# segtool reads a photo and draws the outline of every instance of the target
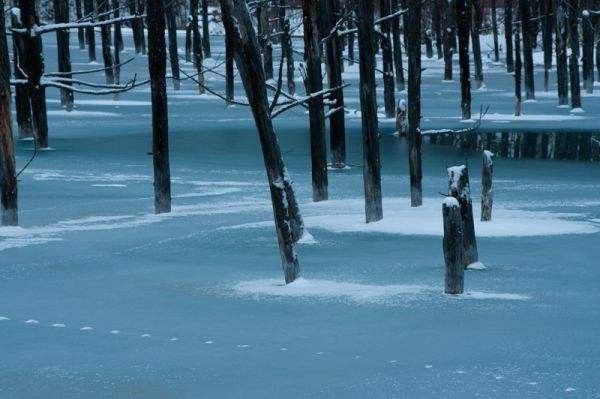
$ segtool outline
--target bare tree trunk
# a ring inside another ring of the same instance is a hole
[[[491,0],[490,9],[491,7],[492,30],[494,46],[494,62],[499,62],[499,43],[498,36],[497,15],[496,0]]]
[[[383,219],[381,187],[381,171],[379,151],[379,139],[376,98],[375,61],[374,5],[372,0],[357,0],[357,23],[359,39],[360,79],[360,96],[362,119],[363,151],[363,177],[364,183],[366,223],[373,222]]]
[[[448,168],[449,188],[449,195],[455,198],[458,202],[460,206],[460,210],[463,228],[463,264],[465,268],[478,261],[478,253],[474,226],[474,222],[472,206],[472,201],[470,195],[470,190],[468,170],[466,166],[462,165]]]
[[[483,78],[482,60],[480,42],[480,31],[483,18],[483,10],[481,0],[470,0],[473,5],[472,24],[471,31],[474,65],[475,69],[474,74],[476,82],[476,86],[479,90],[484,85],[483,81],[484,77]]]
[[[192,60],[192,27],[191,22],[186,23],[185,36],[185,58],[186,62],[191,62]]]
[[[505,0],[504,19],[504,27],[506,51],[506,65],[508,74],[514,71],[513,44],[513,0]]]
[[[571,97],[571,108],[581,108],[580,78],[579,77],[579,66],[578,59],[580,50],[579,47],[578,18],[578,0],[569,0],[568,16],[569,30],[569,40],[571,48],[571,54],[569,58],[569,68]]]
[[[96,62],[95,36],[94,27],[87,27],[85,30],[86,37],[86,41],[88,48],[88,56],[89,62]],[[95,14],[94,0],[83,0],[84,8],[84,12],[86,16],[94,17],[96,13]]]
[[[0,0],[0,164],[0,177],[1,213],[0,217],[2,226],[13,225],[18,225],[18,216],[17,183],[13,139],[12,135],[10,101],[11,103],[10,80],[10,63],[7,40],[5,22],[5,7],[4,0]]]
[[[436,48],[438,60],[443,58],[442,36],[441,29],[441,14],[443,6],[441,2],[445,0],[431,0],[432,8],[432,25],[435,37]]]
[[[328,200],[328,195],[327,157],[326,146],[325,121],[322,96],[319,96],[311,99],[308,103],[309,108],[312,176],[313,200],[317,201]],[[305,51],[306,74],[307,74],[305,83],[307,94],[323,90],[322,82],[321,61],[319,47],[318,14],[319,7],[318,3],[312,0],[304,0],[303,3]]]
[[[542,23],[542,34],[544,57],[544,89],[547,93],[549,89],[549,81],[550,71],[552,68],[553,42],[552,44],[553,20],[552,16],[554,12],[553,7],[553,0],[542,0],[541,4],[543,14]]]
[[[534,77],[533,54],[533,45],[532,41],[533,37],[532,30],[532,26],[529,7],[528,0],[519,0],[520,17],[521,23],[523,46],[524,76],[526,99],[529,100],[535,99]]]
[[[153,0],[147,2],[148,44],[148,64],[150,77],[152,106],[153,145],[152,151],[153,155],[154,174],[155,214],[171,212],[171,185],[169,160],[168,127],[168,110],[166,88],[166,65],[165,28],[165,9],[163,0]]]
[[[393,56],[390,25],[388,21],[385,21],[380,24],[381,34],[381,42],[383,66],[384,96],[384,106],[387,119],[388,118],[394,118],[396,113],[395,107],[396,103],[394,90],[395,88],[393,62]],[[380,12],[382,18],[390,14],[390,0],[380,0]]]
[[[394,66],[396,81],[396,86],[397,90],[402,91],[405,89],[405,83],[403,66],[402,53],[402,45],[400,35],[401,34],[400,27],[400,17],[392,19],[392,36],[394,56]],[[398,0],[392,0],[392,12],[398,11],[399,5]]]
[[[48,132],[45,89],[41,84],[41,79],[44,72],[43,52],[42,41],[40,35],[27,34],[23,36],[23,47],[24,53],[19,55],[19,59],[23,60],[22,68],[28,78],[29,91],[36,139],[36,146],[39,148],[48,148]],[[34,0],[20,0],[20,4],[21,16],[23,27],[30,31],[40,24],[37,14]]]
[[[192,38],[192,45],[193,61],[196,67],[198,75],[197,77],[199,84],[199,93],[202,94],[205,92],[204,82],[205,82],[203,65],[202,40],[198,26],[198,17],[197,13],[199,0],[191,0],[190,4],[191,12]]]
[[[177,36],[175,12],[175,3],[169,2],[166,6],[166,14],[168,34],[168,39],[169,57],[174,90],[180,90],[180,81],[179,60],[178,53]]]
[[[421,7],[419,2],[409,2],[408,20],[409,24],[406,31],[407,37],[408,67],[408,141],[411,199],[411,207],[417,207],[422,205],[422,176],[421,153],[421,142],[422,140],[420,128],[421,110],[420,88],[421,84],[421,48],[420,43],[421,21]]]
[[[454,0],[442,0],[444,9],[443,18],[444,29],[443,32],[444,62],[444,80],[449,81],[453,81],[453,61],[454,45],[453,40],[455,28],[453,16],[455,12],[455,7]]]
[[[138,23],[138,27],[139,35],[141,46],[141,51],[144,55],[147,53],[145,33],[144,30],[144,19],[140,18],[141,19],[137,19]],[[145,4],[147,0],[138,0],[137,3],[137,10],[139,15],[143,15],[145,10]]]
[[[559,105],[566,105],[569,103],[568,82],[567,49],[567,39],[568,35],[567,20],[568,6],[565,0],[559,0],[556,9],[556,46],[557,80],[558,99]]]
[[[26,138],[34,136],[34,131],[32,118],[29,89],[29,85],[17,85],[15,88],[15,98],[16,118],[19,130],[19,138]],[[21,66],[25,62],[22,61],[25,50],[23,38],[19,35],[13,35],[13,71],[15,79],[20,80],[28,79]],[[11,27],[18,29],[22,28],[20,15],[11,10]]]
[[[85,49],[85,32],[83,28],[79,28],[77,29],[78,33],[78,41],[79,47],[81,50]],[[75,8],[76,16],[77,20],[81,20],[83,16],[82,11],[82,7],[81,0],[75,0]]]
[[[443,248],[445,264],[445,282],[444,293],[455,295],[464,293],[464,260],[463,246],[464,236],[459,202],[454,197],[447,197],[443,202],[442,208],[444,232],[443,243]]]
[[[515,116],[521,116],[522,102],[522,89],[521,85],[522,79],[522,68],[521,49],[520,26],[521,22],[517,22],[514,36],[515,44],[515,63],[514,70],[515,92]]]
[[[348,36],[348,51],[347,49],[348,57],[348,65],[354,65],[355,59],[354,50],[355,40],[355,36],[354,32],[351,32]],[[351,30],[353,29],[355,25],[354,22],[355,14],[353,11],[350,20],[349,18],[348,25],[348,29]]]
[[[210,34],[209,28],[208,7],[208,0],[202,0],[202,27],[203,31],[202,35],[204,40],[202,41],[204,54],[205,58],[211,58]]]
[[[587,93],[593,93],[594,73],[594,32],[590,15],[590,10],[593,10],[593,0],[584,0],[584,9],[581,13],[582,35],[582,56],[583,84]]]
[[[456,0],[456,9],[458,33],[459,61],[460,69],[461,91],[461,99],[462,119],[465,120],[471,119],[471,88],[470,75],[469,54],[468,50],[469,46],[469,38],[471,19],[471,10],[468,4],[468,0]]]
[[[258,26],[259,42],[262,49],[263,66],[267,80],[273,79],[273,51],[271,39],[271,29],[269,19],[269,4],[268,2],[263,5],[257,6],[256,11]]]
[[[494,154],[487,150],[483,150],[482,169],[482,185],[481,208],[481,221],[490,221],[492,218],[493,196],[492,188],[493,168],[493,158]]]
[[[120,82],[121,63],[120,58],[120,53],[124,47],[123,43],[121,27],[121,22],[115,23],[113,44],[114,46],[114,83],[118,85]],[[119,0],[113,0],[114,17],[119,19],[120,15],[120,4]],[[119,93],[114,93],[113,98],[115,101],[119,99]]]
[[[266,80],[260,57],[259,47],[245,0],[220,0],[223,20],[226,32],[232,39],[237,66],[245,88],[248,100],[251,105],[260,140],[271,193],[275,223],[285,280],[286,283],[292,283],[299,275],[300,270],[298,260],[294,248],[294,243],[297,239],[294,235],[294,224],[301,221],[290,179],[287,174],[269,113],[269,107],[266,89]]]
[[[285,58],[287,70],[286,76],[288,93],[294,96],[295,92],[295,87],[294,74],[295,76],[294,58],[292,44],[292,39],[290,29],[290,23],[288,19],[285,19],[282,24],[283,32],[281,40],[282,56]]]
[[[109,25],[101,25],[101,39],[103,59],[105,69],[106,85],[114,85],[114,61],[111,50],[110,41],[110,36]],[[108,11],[108,6],[107,1],[98,1],[98,10],[101,15],[100,20],[105,20],[109,18],[106,14]]]
[[[59,72],[64,73],[63,77],[69,79],[71,78],[71,67],[69,43],[69,30],[56,30],[56,37],[58,53],[58,68]],[[68,0],[54,0],[54,14],[56,23],[69,23],[69,7]],[[61,89],[61,105],[66,108],[67,111],[73,111],[74,101],[73,91],[66,89]],[[68,86],[72,86],[70,82],[67,81],[63,83]]]
[[[134,43],[135,51],[137,54],[141,54],[143,51],[143,47],[142,43],[143,39],[143,23],[140,19],[136,19],[131,22],[131,26]],[[127,0],[127,4],[131,15],[137,15],[142,13],[138,11],[137,0]],[[85,2],[90,0],[84,0]]]
[[[234,98],[234,43],[233,43],[230,35],[226,31],[225,38],[225,45],[226,69],[226,98],[229,103],[233,102]]]

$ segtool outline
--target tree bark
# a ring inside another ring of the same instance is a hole
[[[506,62],[507,72],[510,73],[514,72],[513,44],[513,0],[505,0],[504,19],[504,27],[506,51]]]
[[[325,127],[324,106],[323,97],[319,96],[308,101],[310,126],[311,160],[311,165],[313,196],[314,202],[328,200],[328,186],[326,140]],[[304,37],[305,43],[306,82],[305,83],[307,94],[323,90],[322,80],[321,61],[319,47],[318,15],[319,4],[312,0],[304,0],[302,4],[303,8]]]
[[[366,223],[377,221],[383,219],[381,187],[381,171],[379,149],[379,139],[376,98],[375,65],[375,41],[374,18],[374,5],[372,0],[357,0],[357,22],[359,41],[360,77],[360,96],[362,119],[363,153],[363,174],[365,198]]]
[[[89,62],[96,62],[95,34],[94,27],[85,28],[86,41],[88,48],[88,56]],[[93,18],[95,14],[94,0],[83,0],[84,10],[85,15]]]
[[[408,69],[408,152],[410,177],[411,207],[417,207],[422,205],[422,176],[421,153],[421,144],[422,138],[420,129],[421,109],[421,48],[420,43],[421,21],[421,7],[419,2],[409,2],[407,35]]]
[[[4,0],[0,0],[0,164],[0,177],[1,213],[0,217],[2,226],[13,225],[18,225],[17,183],[13,140],[11,122],[11,109],[10,104],[11,100],[10,83],[10,63],[7,40],[5,22],[5,7]]]
[[[165,27],[165,11],[164,0],[152,0],[147,3],[148,43],[148,64],[150,79],[152,104],[153,152],[154,178],[155,214],[171,212],[171,185],[169,159],[168,109],[166,87],[166,64]]]
[[[528,0],[519,0],[520,17],[522,34],[523,48],[524,79],[526,99],[531,100],[535,99],[534,77],[533,54],[533,42],[532,25],[530,15],[529,4]]]
[[[299,238],[298,233],[294,234],[294,228],[302,227],[301,220],[290,179],[286,171],[270,117],[264,70],[261,64],[259,47],[245,0],[220,0],[223,20],[226,32],[232,39],[237,66],[245,88],[248,100],[251,105],[260,140],[271,193],[276,228],[284,275],[286,283],[292,283],[299,275],[299,263],[294,248],[294,243]]]
[[[202,40],[204,54],[205,58],[211,58],[210,34],[209,28],[208,7],[208,0],[202,0],[202,16],[203,42]]]
[[[455,0],[458,32],[459,62],[460,70],[461,92],[461,101],[462,119],[465,120],[471,119],[471,84],[470,79],[469,50],[469,37],[471,21],[471,10],[468,4],[468,0]]]
[[[464,240],[462,223],[459,203],[453,197],[449,197],[443,200],[442,208],[444,232],[443,243],[443,248],[445,264],[445,285],[444,292],[447,294],[462,294],[464,290],[463,241]]]
[[[180,79],[179,62],[178,51],[175,8],[175,3],[169,2],[166,6],[166,14],[168,34],[168,39],[169,57],[174,90],[180,90]]]
[[[71,73],[71,67],[69,43],[69,30],[56,30],[56,38],[58,54],[58,71],[67,74],[62,76],[68,79],[72,78]],[[69,7],[68,0],[54,0],[54,14],[56,23],[69,23]],[[61,89],[61,105],[66,108],[67,111],[72,111],[74,104],[74,96],[72,91],[67,89]],[[72,86],[69,81],[63,83],[68,86]]]

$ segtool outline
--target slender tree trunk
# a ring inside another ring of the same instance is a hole
[[[556,45],[557,79],[558,101],[560,105],[566,105],[569,103],[568,82],[567,49],[567,39],[568,35],[567,20],[568,6],[565,0],[558,0],[558,4],[556,10]]]
[[[211,58],[210,34],[209,28],[208,7],[208,0],[202,0],[202,27],[203,31],[202,35],[204,40],[202,41],[204,54],[205,58]]]
[[[474,63],[476,86],[478,89],[484,86],[483,78],[483,71],[480,41],[480,32],[483,16],[483,10],[481,0],[469,0],[473,3],[473,8],[471,33]]]
[[[354,49],[355,43],[355,36],[354,32],[353,32],[348,35],[348,51],[347,49],[348,57],[348,65],[354,65],[355,61]],[[348,29],[351,30],[355,27],[354,20],[356,16],[354,12],[352,12],[351,17],[348,22]]]
[[[523,46],[524,78],[526,99],[529,100],[535,99],[534,77],[533,54],[533,46],[532,39],[533,41],[532,25],[530,15],[529,4],[528,0],[519,0],[520,17],[521,23]]]
[[[394,118],[396,113],[395,106],[395,88],[393,62],[393,54],[391,38],[391,31],[389,22],[385,21],[380,24],[381,34],[381,42],[383,66],[384,96],[384,103],[385,113],[387,118]],[[390,15],[390,0],[380,0],[380,8],[381,18]]]
[[[510,73],[514,72],[513,42],[513,0],[505,0],[504,21],[504,27],[506,50],[506,62],[507,72]]]
[[[452,196],[444,199],[442,206],[443,224],[444,229],[443,246],[445,265],[445,279],[444,290],[445,294],[457,295],[464,293],[464,262],[463,243],[464,239],[463,226],[459,203]]]
[[[114,25],[114,37],[113,44],[115,48],[115,54],[116,54],[124,49],[124,45],[122,35],[121,23],[117,21]],[[119,18],[121,15],[120,6],[120,0],[112,0],[112,5],[114,12],[114,18]]]
[[[286,63],[287,75],[286,73],[288,93],[294,96],[295,92],[295,87],[294,74],[295,76],[294,58],[292,44],[292,38],[290,30],[291,29],[289,20],[285,19],[282,26],[283,32],[281,40],[282,55],[285,59]]]
[[[226,69],[226,98],[229,103],[233,102],[234,98],[234,43],[232,43],[231,35],[226,32],[225,37],[225,45]]]
[[[313,199],[315,201],[328,200],[328,195],[327,159],[326,146],[325,121],[323,105],[323,98],[320,96],[311,99],[308,103],[309,109],[312,177]],[[302,4],[303,6],[303,15],[305,47],[306,79],[305,83],[307,94],[323,90],[322,80],[321,61],[319,47],[319,32],[318,30],[319,6],[317,2],[310,0],[304,0]]]
[[[372,0],[357,0],[357,23],[359,39],[360,77],[360,96],[362,119],[363,151],[363,176],[364,182],[366,222],[374,222],[383,219],[381,187],[381,171],[379,151],[379,139],[376,98],[375,63],[375,40],[374,17],[374,4]]]
[[[455,20],[452,17],[455,12],[454,0],[442,0],[444,9],[443,18],[444,29],[443,32],[444,62],[444,80],[449,81],[453,81],[453,57],[454,49],[453,40],[455,28],[454,23]]]
[[[294,243],[299,238],[298,233],[294,233],[294,228],[302,227],[301,220],[290,179],[285,168],[277,140],[270,117],[264,70],[261,64],[259,47],[245,0],[220,0],[223,20],[227,36],[231,34],[237,66],[245,88],[248,100],[251,105],[260,140],[271,193],[276,228],[284,275],[286,283],[291,283],[300,275],[299,263],[294,248]]]
[[[85,29],[86,38],[86,42],[88,47],[88,56],[89,62],[96,62],[95,36],[94,27],[89,27]],[[84,12],[86,16],[92,17],[92,21],[95,16],[94,0],[83,0],[84,8]]]
[[[48,131],[46,103],[45,87],[41,85],[41,79],[44,72],[43,49],[41,37],[37,35],[27,34],[23,36],[23,47],[24,53],[19,55],[19,59],[23,59],[22,69],[28,77],[28,81],[33,121],[36,139],[36,146],[39,148],[48,148]],[[40,24],[37,14],[34,0],[20,0],[21,17],[24,28],[30,31]]]
[[[582,33],[582,56],[583,84],[587,93],[593,93],[594,73],[594,32],[591,19],[590,12],[593,8],[593,0],[584,0],[584,9],[581,13]]]
[[[401,17],[396,17],[391,21],[392,29],[392,36],[394,56],[394,66],[396,81],[396,86],[397,90],[402,91],[405,89],[405,82],[403,66],[402,53],[402,45],[400,35],[401,35],[400,24]],[[392,0],[392,12],[398,11],[399,7],[398,0]]]
[[[164,0],[152,0],[147,2],[148,42],[148,65],[150,77],[152,106],[153,150],[155,209],[156,214],[171,212],[171,185],[169,159],[168,128],[168,111],[166,87],[166,59],[165,32],[165,11]]]
[[[492,189],[493,167],[493,158],[494,154],[487,150],[483,150],[482,167],[482,177],[481,216],[481,221],[492,221],[493,194]]]
[[[141,18],[137,20],[138,22],[138,27],[139,35],[141,46],[141,51],[144,55],[147,53],[145,33],[144,30],[144,19]],[[139,15],[143,15],[145,11],[145,4],[147,0],[138,0],[137,4],[137,8]]]
[[[58,53],[58,68],[59,72],[64,73],[63,77],[69,79],[71,78],[71,67],[69,43],[69,30],[56,30],[56,38]],[[69,7],[68,0],[54,0],[54,14],[56,23],[69,23]],[[73,91],[66,89],[61,89],[61,105],[66,108],[67,111],[73,111],[74,100]],[[72,86],[70,82],[67,81],[63,83],[68,86]]]
[[[420,43],[421,21],[421,5],[417,2],[410,1],[409,4],[408,18],[409,24],[407,28],[408,76],[408,141],[411,199],[411,207],[417,207],[422,205],[422,191],[421,136],[420,126],[421,112],[421,87],[421,48]]]
[[[188,63],[192,61],[192,26],[191,22],[186,23],[185,46],[185,59]]]
[[[141,54],[143,50],[142,49],[143,24],[140,19],[136,19],[131,22],[132,35],[134,43],[135,51],[137,54]],[[127,0],[127,3],[129,10],[130,15],[138,15],[137,4],[137,0]],[[84,2],[87,1],[89,0],[84,0]]]
[[[79,28],[77,29],[78,33],[78,40],[79,48],[82,50],[86,49],[85,48],[85,32],[83,28]],[[77,20],[81,20],[83,16],[81,0],[75,0],[75,8],[76,16]]]
[[[11,109],[10,104],[11,100],[10,83],[10,63],[7,40],[5,22],[5,7],[4,0],[0,0],[0,164],[0,177],[1,213],[0,217],[2,226],[13,225],[18,225],[18,216],[17,183],[13,140],[11,122]]]
[[[470,194],[469,176],[467,167],[463,165],[448,168],[449,188],[449,195],[455,198],[458,202],[460,206],[460,210],[463,228],[463,264],[465,268],[478,261],[478,252],[474,226],[474,221],[472,205]]]
[[[204,82],[205,82],[203,66],[202,40],[198,26],[198,17],[197,13],[199,0],[191,0],[191,14],[192,36],[192,45],[193,61],[196,67],[198,75],[197,79],[199,83],[199,93],[202,94],[205,92]]]
[[[166,6],[166,14],[168,34],[168,39],[169,57],[174,90],[180,90],[180,78],[179,63],[177,39],[175,8],[175,3],[169,2]]]
[[[29,89],[29,85],[17,85],[15,88],[15,98],[16,118],[19,130],[18,138],[22,139],[34,136],[34,131],[32,118]],[[20,65],[24,63],[23,59],[25,52],[25,46],[23,38],[19,35],[13,35],[13,71],[15,79],[20,80],[28,79]],[[11,26],[16,29],[21,29],[22,27],[20,15],[11,10]]]
[[[579,44],[578,21],[578,0],[569,0],[568,16],[569,30],[569,39],[571,50],[571,54],[569,58],[569,68],[571,97],[571,108],[581,108],[580,78],[579,75],[579,65],[578,60],[580,48]]]
[[[103,60],[105,69],[106,85],[114,85],[114,61],[111,50],[110,41],[110,36],[109,25],[101,25],[101,39]],[[99,14],[103,15],[98,19],[103,20],[109,19],[106,14],[108,11],[108,6],[107,1],[98,1],[98,8]]]
[[[468,0],[456,0],[456,9],[458,33],[459,60],[460,70],[461,92],[461,99],[462,119],[465,120],[471,119],[471,84],[470,79],[469,50],[469,38],[471,18],[471,11]]]
[[[515,45],[515,64],[514,68],[515,94],[515,116],[521,116],[522,96],[522,89],[521,85],[522,79],[522,68],[521,49],[520,26],[521,22],[516,24],[517,28],[516,27],[514,35]]]
[[[432,25],[435,37],[436,48],[438,60],[443,58],[442,31],[441,30],[441,14],[443,7],[442,2],[446,0],[431,0],[432,4]]]
[[[552,33],[554,24],[553,21],[553,0],[542,0],[541,4],[543,14],[542,23],[542,34],[544,57],[544,89],[547,93],[549,89],[549,83],[550,71],[552,67],[552,58],[553,52]]]
[[[494,46],[494,62],[499,62],[499,43],[498,36],[497,15],[496,0],[491,0],[490,9],[491,7],[492,30]]]

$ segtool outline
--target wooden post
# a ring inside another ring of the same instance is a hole
[[[478,261],[478,253],[474,225],[472,202],[470,192],[468,170],[465,165],[461,165],[448,168],[449,188],[449,195],[455,198],[460,205],[460,210],[463,228],[463,242],[464,246],[463,259],[463,265],[466,269],[470,265]]]
[[[408,11],[407,43],[408,61],[408,156],[410,177],[411,207],[418,207],[422,205],[422,173],[421,150],[422,139],[420,127],[421,113],[421,48],[420,44],[421,22],[421,3],[410,1]]]
[[[481,221],[490,221],[492,217],[493,196],[492,189],[493,165],[493,159],[494,154],[487,150],[483,150],[482,175],[482,184],[481,207]]]
[[[443,245],[445,264],[445,287],[444,292],[447,294],[462,294],[464,289],[463,241],[463,233],[460,208],[458,201],[452,197],[447,197],[443,202],[442,209],[444,230]]]
[[[85,27],[86,42],[88,46],[88,56],[89,62],[96,62],[95,34],[94,27]],[[92,21],[95,14],[94,0],[83,0],[84,10],[84,15],[92,17]]]
[[[471,119],[471,86],[470,77],[469,54],[469,37],[471,22],[471,9],[468,0],[455,0],[456,6],[458,37],[460,75],[461,87],[461,101],[462,119],[465,120]]]
[[[0,169],[1,223],[3,226],[10,225],[18,225],[17,182],[16,175],[14,151],[11,123],[11,115],[10,104],[11,100],[10,83],[10,64],[7,41],[4,12],[5,8],[4,0],[0,0],[0,164]]]
[[[179,59],[178,55],[177,32],[175,10],[175,3],[171,1],[166,5],[166,15],[168,35],[169,61],[170,59],[171,72],[174,90],[180,90],[180,80]]]
[[[264,70],[261,63],[259,46],[245,0],[220,0],[223,21],[227,35],[231,36],[237,67],[242,79],[248,100],[251,105],[261,144],[271,195],[278,241],[284,274],[286,283],[292,283],[299,275],[300,270],[299,264],[294,248],[295,237],[301,230],[296,233],[292,231],[302,227],[302,221],[298,210],[293,188],[285,167],[269,113],[269,106],[266,88],[266,80]]]
[[[364,186],[366,223],[374,222],[383,219],[381,187],[381,171],[379,151],[379,138],[377,112],[376,97],[375,66],[375,41],[374,18],[374,4],[372,0],[359,0],[357,10],[357,23],[359,40],[360,94],[362,121],[363,151],[363,176]]]
[[[505,4],[504,11],[504,28],[506,51],[506,64],[507,72],[511,74],[514,70],[513,45],[513,0],[505,0],[504,3]]]
[[[328,199],[327,153],[326,146],[325,121],[323,103],[323,98],[319,96],[311,99],[308,103],[309,109],[310,131],[311,155],[311,171],[312,177],[313,199],[316,202]],[[318,30],[317,26],[318,20],[318,9],[319,5],[314,0],[305,0],[303,3],[303,14],[305,50],[304,49],[306,68],[306,81],[305,83],[307,94],[323,90],[321,68],[321,61],[319,47]]]
[[[204,55],[205,58],[211,58],[210,34],[209,28],[208,7],[208,0],[202,0],[201,8],[202,16],[202,28],[203,32],[202,34],[203,40],[202,40]]]

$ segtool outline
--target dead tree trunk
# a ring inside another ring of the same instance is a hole
[[[34,136],[34,131],[32,118],[29,89],[29,85],[17,85],[15,88],[15,98],[16,118],[19,130],[19,138],[26,138]],[[13,71],[15,79],[20,80],[26,80],[27,78],[21,66],[24,62],[22,57],[25,53],[25,45],[21,35],[13,35]],[[16,13],[14,9],[11,12],[11,24],[12,28],[19,29],[23,27],[21,21],[20,13]]]
[[[354,21],[355,17],[355,13],[353,11],[348,21],[348,29],[352,31],[350,32],[348,36],[348,47],[347,51],[348,59],[348,65],[354,65],[355,61],[354,49],[355,43],[355,35],[353,29],[355,26]]]
[[[455,6],[453,2],[455,0],[443,0],[444,13],[443,14],[443,21],[444,27],[443,34],[444,66],[444,80],[449,81],[453,81],[453,64],[454,42],[455,32],[454,20],[453,16],[455,12]]]
[[[363,174],[365,198],[366,223],[377,221],[383,219],[381,187],[381,171],[379,151],[379,139],[376,98],[375,63],[375,40],[374,17],[374,5],[372,0],[358,0],[357,7],[357,22],[359,41],[360,79],[360,96],[362,119],[363,153]]]
[[[390,26],[388,21],[384,21],[380,24],[381,34],[381,42],[383,66],[384,96],[384,103],[385,113],[387,118],[395,118],[395,88],[393,62],[393,56],[391,32]],[[390,12],[390,0],[380,0],[380,8],[381,18],[389,16]]]
[[[475,234],[473,213],[470,192],[468,170],[466,166],[462,165],[448,168],[449,186],[449,195],[455,198],[459,202],[463,229],[463,264],[464,268],[478,261],[478,254]]]
[[[559,106],[569,104],[568,81],[567,46],[568,31],[567,26],[567,20],[568,6],[564,0],[558,0],[556,11],[556,53],[557,75],[557,82],[558,100]]]
[[[38,148],[48,148],[48,132],[46,102],[45,87],[41,85],[41,79],[44,72],[43,51],[41,36],[32,34],[32,30],[39,25],[39,21],[34,0],[20,0],[20,8],[23,27],[29,32],[22,36],[24,53],[19,55],[19,59],[23,61],[22,68],[28,79],[28,83],[36,142]]]
[[[532,41],[533,37],[532,32],[532,27],[528,0],[519,0],[520,17],[522,34],[523,46],[524,78],[526,99],[531,100],[535,99],[534,77],[533,54],[533,45]]]
[[[78,35],[78,39],[79,49],[83,50],[84,48],[85,50],[85,32],[83,28],[79,28],[77,29]],[[80,21],[83,17],[81,0],[75,0],[75,11],[77,20]]]
[[[585,0],[584,8],[581,13],[582,35],[582,56],[583,84],[587,93],[593,93],[594,75],[594,32],[591,19],[590,12],[593,7],[593,0]]]
[[[263,66],[267,80],[272,79],[273,77],[273,49],[271,39],[271,29],[269,19],[269,13],[268,2],[263,5],[259,5],[256,9],[256,13],[258,25],[259,41],[262,49],[263,61]]]
[[[58,70],[65,75],[61,76],[69,80],[71,77],[71,67],[69,43],[69,30],[56,30],[56,37],[58,53]],[[68,0],[54,0],[54,14],[56,23],[69,23],[69,7]],[[74,104],[73,90],[61,89],[61,105],[66,108],[67,111],[72,111]],[[63,84],[69,86],[72,84],[66,80]]]
[[[199,0],[190,0],[191,15],[192,35],[192,46],[193,62],[196,68],[198,74],[197,79],[199,83],[199,93],[202,94],[205,92],[205,88],[204,84],[205,80],[204,76],[202,44],[201,45],[202,40],[199,29],[198,24],[198,17],[197,13]]]
[[[114,37],[113,44],[115,49],[115,53],[117,54],[124,49],[124,45],[122,35],[121,23],[117,21],[114,25]],[[121,11],[120,0],[113,0],[112,5],[114,12],[114,18],[119,18],[121,15]],[[118,57],[115,55],[115,60]]]
[[[484,86],[483,68],[482,61],[480,39],[480,31],[483,19],[483,8],[480,0],[471,0],[473,5],[471,33],[474,65],[474,74],[477,89],[478,89]]]
[[[569,30],[569,39],[571,50],[571,54],[569,58],[569,68],[571,97],[571,108],[581,108],[581,101],[579,69],[578,57],[580,52],[578,26],[578,0],[569,0],[568,16]]]
[[[108,85],[114,85],[114,61],[111,50],[110,39],[110,34],[109,25],[101,25],[101,36],[102,52],[105,71],[106,83]],[[107,1],[98,1],[98,9],[100,16],[99,20],[104,20],[108,19],[108,6]]]
[[[291,29],[289,20],[285,19],[283,23],[283,34],[281,40],[282,51],[282,55],[285,59],[286,63],[286,77],[288,93],[294,96],[295,92],[295,82],[294,80],[295,74],[294,57],[292,43],[292,38],[290,30]]]
[[[191,21],[187,21],[189,22],[186,24],[185,35],[185,58],[186,62],[191,62],[192,60],[192,28]]]
[[[137,19],[138,23],[139,39],[140,39],[141,47],[141,51],[144,55],[147,53],[145,33],[144,30],[144,20],[144,18]],[[145,4],[147,0],[138,0],[137,5],[137,10],[139,15],[143,15],[145,10]]]
[[[143,53],[143,23],[141,19],[136,19],[131,22],[131,26],[134,44],[136,54],[140,54]],[[131,15],[138,15],[142,13],[138,11],[137,0],[127,0],[127,4]],[[84,0],[85,2],[90,0]]]
[[[168,109],[166,87],[166,65],[165,28],[165,11],[164,0],[153,0],[147,2],[148,46],[148,63],[150,78],[152,106],[153,150],[155,209],[156,214],[171,212],[171,185],[169,159]]]
[[[515,44],[515,63],[514,70],[515,92],[515,116],[521,116],[522,104],[522,68],[521,49],[520,26],[519,26],[521,22],[517,22],[514,36]]]
[[[492,30],[494,46],[494,62],[499,62],[499,45],[498,34],[497,17],[496,0],[491,0],[490,9],[491,7]]]
[[[417,207],[422,205],[422,176],[421,153],[421,144],[422,138],[420,129],[421,109],[421,48],[420,43],[421,21],[421,7],[420,3],[410,1],[408,11],[407,41],[408,63],[408,152],[410,177],[411,207]]]
[[[396,85],[397,90],[402,91],[405,89],[405,83],[403,66],[402,53],[402,45],[400,35],[401,34],[400,27],[400,17],[397,17],[391,20],[392,30],[392,36],[394,56],[394,65]],[[398,0],[392,0],[392,12],[397,12],[399,7]]]
[[[260,140],[271,193],[276,228],[284,275],[286,283],[292,283],[299,275],[299,263],[294,248],[294,243],[298,237],[294,232],[294,228],[302,227],[301,221],[290,179],[286,171],[269,113],[269,107],[266,89],[266,80],[260,57],[259,47],[245,0],[220,0],[223,20],[226,32],[232,39],[237,66],[245,88],[248,100],[251,105]]]
[[[234,98],[234,44],[232,43],[231,36],[226,33],[225,36],[225,51],[226,63],[225,67],[226,73],[226,98],[229,103],[233,102]]]
[[[514,71],[513,44],[513,0],[505,0],[504,17],[504,31],[505,35],[506,55],[506,65],[508,74]]]
[[[459,58],[461,89],[461,101],[462,119],[465,120],[471,119],[471,84],[470,79],[469,50],[469,37],[471,21],[471,10],[468,4],[468,0],[455,0],[456,8],[458,35]]]
[[[432,25],[435,37],[436,48],[438,60],[443,58],[443,53],[441,23],[441,15],[443,7],[442,2],[443,0],[432,0]]]
[[[552,67],[552,58],[553,48],[552,38],[553,26],[553,0],[542,0],[541,5],[543,14],[542,21],[542,34],[544,57],[544,89],[547,93],[549,89],[549,83],[550,71]]]
[[[203,43],[204,58],[211,58],[210,34],[209,28],[208,7],[208,0],[202,0],[202,25],[203,32],[202,34],[203,38],[202,45]]]
[[[493,196],[492,188],[493,168],[493,159],[494,154],[487,150],[483,150],[482,171],[482,184],[481,207],[481,221],[490,221],[492,218]]]
[[[177,32],[175,10],[175,5],[172,1],[166,4],[166,15],[168,34],[168,39],[169,57],[174,90],[180,90],[180,76],[179,63],[177,39]]]
[[[326,143],[324,105],[322,96],[317,96],[308,101],[310,126],[311,160],[313,198],[314,202],[328,199],[328,184]],[[319,6],[317,2],[310,0],[303,0],[304,29],[306,74],[305,83],[307,94],[323,90],[322,82],[321,63],[319,45],[318,16]]]
[[[443,202],[442,208],[444,232],[443,243],[443,248],[445,264],[445,287],[444,292],[447,294],[462,294],[464,290],[463,238],[463,230],[459,203],[454,197],[447,197]]]
[[[95,34],[94,27],[87,27],[85,30],[86,37],[86,41],[88,48],[88,56],[89,62],[96,62]],[[83,0],[84,10],[85,15],[92,18],[92,21],[95,14],[94,0]]]
[[[1,226],[14,225],[18,225],[17,183],[13,140],[11,122],[11,109],[10,104],[11,100],[10,83],[10,63],[7,40],[5,22],[5,7],[4,0],[0,0],[0,164],[0,168]]]

